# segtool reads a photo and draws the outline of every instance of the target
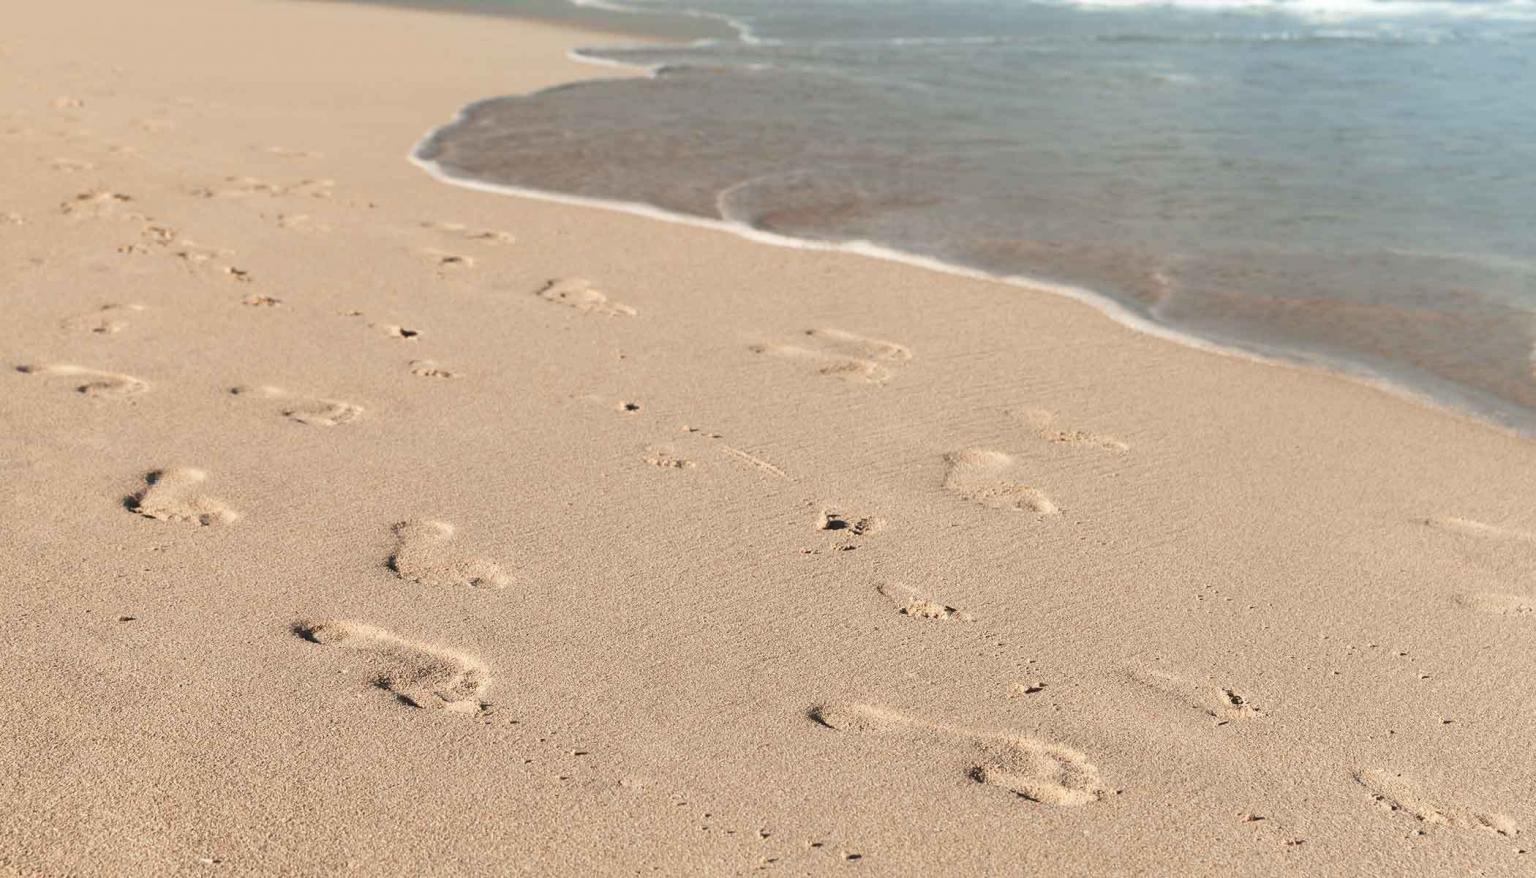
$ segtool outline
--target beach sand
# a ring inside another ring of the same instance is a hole
[[[700,228],[447,186],[406,161],[411,145],[470,101],[613,72],[571,63],[564,52],[598,36],[512,19],[273,0],[64,1],[12,7],[0,51],[0,235],[5,333],[0,389],[0,562],[5,651],[0,673],[0,865],[3,874],[828,874],[1529,874],[1536,865],[1536,694],[1536,455],[1530,442],[1324,373],[1248,362],[1135,333],[1076,300],[852,255],[779,249]]]

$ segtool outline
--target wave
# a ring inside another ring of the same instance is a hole
[[[1536,20],[1536,3],[1531,0],[1046,0],[1046,5],[1057,5],[1089,10],[1130,10],[1169,9],[1212,12],[1242,12],[1286,15],[1317,22],[1349,21],[1369,19],[1430,18],[1465,20]]]

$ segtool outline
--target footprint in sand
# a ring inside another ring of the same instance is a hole
[[[647,464],[661,469],[680,470],[693,469],[696,465],[694,461],[680,456],[669,446],[653,446],[648,448],[643,458]]]
[[[66,364],[42,365],[28,365],[18,366],[17,371],[26,374],[64,378],[76,392],[93,397],[120,398],[143,393],[148,389],[148,384],[140,379],[127,375],[107,372]]]
[[[223,198],[261,196],[275,197],[290,196],[321,198],[332,198],[335,181],[327,179],[304,179],[290,183],[275,183],[251,177],[227,177],[222,183],[212,186],[199,187],[192,190],[193,195],[203,198]]]
[[[78,194],[60,204],[60,210],[64,215],[79,219],[108,218],[119,218],[136,219],[142,221],[144,217],[134,212],[128,207],[134,200],[132,196],[122,193],[105,190],[89,190]]]
[[[428,221],[419,224],[424,228],[462,239],[490,244],[506,244],[513,243],[515,239],[513,235],[503,231],[480,228],[473,228],[460,223],[450,222]]]
[[[266,152],[270,154],[286,158],[317,158],[322,157],[322,153],[311,151],[278,146],[271,146],[266,148]]]
[[[1424,524],[1432,528],[1481,539],[1536,546],[1536,533],[1493,525],[1478,521],[1459,517],[1435,517],[1419,520]]]
[[[331,230],[329,225],[315,220],[307,214],[279,214],[276,219],[277,226],[283,229],[301,232],[326,232]]]
[[[1072,446],[1092,447],[1119,453],[1128,452],[1130,445],[1112,436],[1093,432],[1066,428],[1060,425],[1055,414],[1043,409],[1031,408],[1018,411],[1012,413],[1039,437],[1047,442]]]
[[[835,329],[812,329],[804,331],[802,344],[759,344],[748,347],[752,352],[806,362],[814,366],[818,373],[858,384],[884,384],[892,378],[897,367],[911,359],[910,349],[896,343],[874,339]]]
[[[414,340],[420,337],[421,331],[394,324],[380,323],[371,323],[369,326],[384,335],[393,338],[405,340]]]
[[[441,271],[461,270],[472,268],[476,262],[472,257],[431,248],[418,251]]]
[[[240,387],[230,388],[230,394],[243,397],[278,401],[277,410],[282,416],[298,423],[310,426],[331,427],[356,421],[362,416],[363,408],[354,404],[330,399],[302,397],[272,386]]]
[[[1493,615],[1536,618],[1536,598],[1527,597],[1510,593],[1480,592],[1458,595],[1455,599],[1456,603],[1476,611]]]
[[[922,720],[882,707],[856,703],[817,705],[808,711],[809,718],[823,727],[845,734],[874,735],[899,739],[909,747],[913,766],[944,766],[980,785],[1003,789],[1031,802],[1067,807],[1086,805],[1103,799],[1109,791],[1085,755],[1062,745],[1010,734],[980,732]]]
[[[429,644],[404,639],[382,628],[352,621],[297,622],[292,629],[295,634],[314,644],[351,650],[362,654],[372,666],[370,684],[390,694],[401,703],[412,707],[462,713],[481,713],[489,706],[482,698],[492,682],[487,668],[476,658]]]
[[[1060,510],[1048,495],[1040,489],[1010,479],[1010,472],[1017,469],[1017,460],[1007,453],[984,449],[967,449],[947,454],[945,459],[949,466],[944,485],[946,489],[962,498],[993,509],[1031,512],[1043,516],[1058,515]]]
[[[1354,772],[1353,779],[1368,791],[1378,805],[1391,813],[1406,815],[1423,824],[1485,830],[1507,838],[1520,834],[1520,828],[1514,820],[1503,814],[1475,810],[1436,802],[1415,783],[1399,774],[1383,770],[1367,769]]]
[[[146,488],[126,501],[128,508],[139,514],[156,520],[197,524],[201,526],[208,526],[232,523],[239,518],[239,514],[223,503],[200,492],[200,487],[207,479],[207,474],[199,469],[178,467],[150,472],[145,478]]]
[[[1221,726],[1235,720],[1252,719],[1263,715],[1263,711],[1254,704],[1250,696],[1235,689],[1212,684],[1195,682],[1164,671],[1151,669],[1132,669],[1127,673],[1133,681],[1186,704],[1190,707],[1216,720],[1216,725]]]
[[[71,173],[91,170],[96,167],[94,163],[82,160],[61,157],[53,159],[50,163],[50,167],[56,171]]]
[[[891,602],[899,614],[912,618],[923,620],[947,620],[969,622],[975,620],[971,614],[945,604],[904,585],[882,584],[876,588],[877,593]]]
[[[464,556],[454,546],[454,527],[444,521],[412,520],[395,524],[392,529],[398,544],[386,563],[401,579],[430,586],[459,586],[504,588],[512,579],[496,562],[481,556]]]
[[[63,320],[60,325],[64,329],[101,335],[117,334],[129,326],[128,315],[144,311],[144,306],[137,304],[106,304],[92,311]]]
[[[599,314],[609,316],[634,316],[638,313],[635,308],[609,299],[606,294],[595,289],[589,281],[583,278],[567,278],[549,281],[544,287],[537,291],[537,295],[544,300],[569,307],[584,313]]]
[[[816,521],[816,529],[854,537],[868,536],[882,529],[886,523],[883,519],[873,516],[850,516],[836,511],[824,510],[818,514]]]
[[[448,369],[431,360],[412,360],[409,365],[411,374],[417,377],[443,379],[455,379],[461,377],[460,373]]]

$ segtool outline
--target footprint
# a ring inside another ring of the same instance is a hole
[[[106,304],[90,312],[65,319],[61,323],[61,327],[69,330],[87,332],[95,334],[116,334],[129,326],[128,315],[145,310],[143,305],[135,304]]]
[[[1057,422],[1056,414],[1043,409],[1032,408],[1013,413],[1041,438],[1048,442],[1067,445],[1095,447],[1110,451],[1123,453],[1130,449],[1128,444],[1112,436],[1080,430],[1062,428]]]
[[[1488,614],[1506,616],[1536,616],[1536,599],[1508,593],[1480,592],[1482,593],[1468,593],[1456,596],[1455,601],[1465,607]]]
[[[871,516],[859,517],[846,516],[839,512],[824,510],[817,517],[816,526],[818,530],[829,531],[856,537],[860,537],[872,534],[883,528],[885,523],[883,519]]]
[[[87,161],[61,157],[52,160],[50,166],[53,170],[64,172],[77,172],[91,170],[96,167],[94,163]]]
[[[943,487],[962,498],[993,509],[1032,512],[1042,516],[1058,515],[1060,510],[1048,495],[1040,489],[1011,481],[1004,476],[1017,465],[1015,458],[1002,452],[983,449],[967,449],[947,454],[945,460],[950,465]]]
[[[608,316],[634,316],[638,313],[633,307],[610,300],[607,295],[593,288],[590,281],[583,278],[567,278],[549,281],[537,294],[547,301],[567,306],[584,313],[602,314]]]
[[[239,514],[221,502],[199,492],[198,488],[207,478],[207,474],[199,469],[178,467],[151,472],[145,477],[146,489],[126,500],[129,509],[139,514],[156,520],[197,524],[201,526],[228,524],[238,519]]]
[[[675,452],[669,447],[651,447],[647,451],[643,461],[658,468],[680,470],[694,468],[696,464],[691,460],[677,456]]]
[[[450,379],[459,378],[460,374],[443,367],[431,360],[413,360],[410,364],[410,371],[412,375],[425,378]]]
[[[304,179],[291,183],[275,183],[251,177],[227,177],[222,183],[215,186],[198,187],[192,190],[193,195],[203,198],[223,198],[262,195],[271,197],[294,196],[321,198],[332,198],[335,181],[327,179]]]
[[[912,765],[952,764],[959,774],[983,786],[1000,788],[1031,802],[1067,807],[1082,806],[1101,800],[1109,791],[1085,755],[1062,745],[1009,734],[985,733],[925,721],[870,704],[818,705],[808,711],[809,718],[823,727],[842,733],[896,737],[910,746]]]
[[[292,629],[295,634],[314,644],[362,652],[376,668],[370,681],[373,686],[391,694],[402,704],[417,708],[474,714],[484,712],[489,706],[482,698],[492,682],[487,668],[476,658],[429,644],[407,640],[379,627],[351,621],[298,622]]]
[[[509,233],[497,230],[472,228],[460,223],[432,221],[421,222],[421,227],[464,239],[492,244],[506,244],[514,242],[515,238]]]
[[[62,214],[76,218],[114,218],[118,217],[143,220],[142,216],[129,210],[127,206],[134,201],[132,196],[122,193],[97,189],[82,192],[61,203],[60,208]]]
[[[811,329],[804,332],[805,344],[759,344],[748,347],[755,353],[808,362],[815,366],[817,373],[860,384],[884,384],[893,377],[895,367],[911,359],[911,352],[905,347],[895,343],[873,339],[836,329]]]
[[[415,340],[421,335],[421,331],[393,324],[374,323],[369,325],[374,329],[389,337],[407,340]]]
[[[279,146],[270,146],[265,150],[269,153],[278,156],[288,158],[316,158],[323,157],[321,153],[312,151],[290,148]]]
[[[906,586],[890,584],[882,584],[875,590],[882,596],[890,600],[900,614],[916,619],[933,620],[973,621],[974,617],[970,614],[927,597],[921,596],[917,591]]]
[[[277,219],[277,225],[282,229],[304,232],[325,232],[330,230],[330,226],[324,223],[315,220],[307,214],[278,214]]]
[[[1353,772],[1354,780],[1369,791],[1374,801],[1389,812],[1406,815],[1424,824],[1486,830],[1505,837],[1515,837],[1521,830],[1514,820],[1502,814],[1479,811],[1436,803],[1411,781],[1396,773],[1373,769]]]
[[[280,388],[264,385],[251,387],[242,386],[229,389],[231,395],[280,401],[277,411],[283,416],[298,423],[312,426],[331,427],[356,421],[364,411],[362,407],[351,403],[327,399],[296,396]]]
[[[108,397],[124,397],[142,393],[148,389],[148,384],[140,379],[126,375],[95,370],[67,364],[56,364],[45,366],[25,365],[17,367],[17,371],[26,374],[62,377],[68,379],[76,392],[89,396]]]
[[[455,528],[444,521],[412,520],[394,524],[393,531],[398,540],[396,548],[388,560],[388,565],[401,579],[431,586],[463,586],[503,588],[512,580],[496,562],[481,556],[466,557],[453,550]]]
[[[457,254],[435,249],[429,248],[419,252],[440,269],[446,270],[471,268],[475,265],[473,257]]]
[[[1130,678],[1136,682],[1178,700],[1216,720],[1218,726],[1226,725],[1229,721],[1255,718],[1263,715],[1263,711],[1254,704],[1250,696],[1231,688],[1199,683],[1160,670],[1144,669],[1134,669],[1129,672]]]
[[[1506,528],[1460,517],[1435,517],[1421,520],[1424,525],[1434,528],[1483,539],[1536,545],[1536,533],[1515,529]]]

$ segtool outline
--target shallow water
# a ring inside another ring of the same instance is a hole
[[[1246,0],[1149,6],[1130,0],[1090,6],[995,0],[627,0],[622,6],[686,13],[678,28],[725,24],[735,36],[677,46],[586,49],[594,57],[658,68],[656,78],[591,82],[479,103],[423,143],[418,154],[450,176],[604,199],[638,202],[816,241],[865,240],[989,272],[1046,279],[1093,290],[1168,328],[1221,343],[1379,376],[1523,430],[1536,426],[1532,350],[1536,281],[1536,8],[1528,2],[1380,2],[1376,0]],[[633,19],[605,0],[595,12]]]

